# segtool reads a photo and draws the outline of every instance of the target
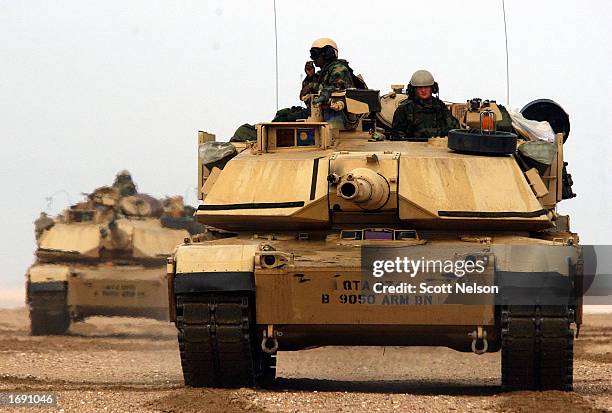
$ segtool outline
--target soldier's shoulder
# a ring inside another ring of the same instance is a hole
[[[336,59],[334,62],[335,64],[344,66],[345,67],[349,67],[349,62],[347,60],[343,59]]]
[[[447,109],[447,107],[445,103],[440,99],[436,97],[435,96],[434,101],[435,105],[441,109],[443,110]]]
[[[406,100],[400,103],[395,111],[394,116],[397,115],[401,117],[404,116],[402,117],[410,116],[410,114],[414,113],[414,104],[408,100]]]
[[[338,59],[334,61],[330,64],[330,69],[336,72],[341,71],[349,71],[348,61],[342,59]]]
[[[408,98],[399,103],[397,110],[401,109],[404,110],[412,109],[415,105],[415,103],[412,99]]]

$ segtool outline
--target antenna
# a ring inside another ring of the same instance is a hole
[[[53,206],[54,201],[56,196],[60,194],[64,194],[68,202],[69,207],[72,203],[70,195],[67,191],[63,189],[59,189],[52,194],[44,198],[47,203],[45,210],[45,212],[52,213],[51,209]]]
[[[273,0],[274,16],[274,24],[275,46],[275,67],[276,89],[276,111],[278,111],[279,105],[279,89],[278,60],[278,44],[277,23],[276,0]]]
[[[505,0],[502,0],[502,7],[504,23],[505,46],[506,58],[506,80],[507,86],[506,84],[507,99],[506,104],[509,108],[510,104],[509,81],[509,64],[508,43],[507,28],[506,23]]]

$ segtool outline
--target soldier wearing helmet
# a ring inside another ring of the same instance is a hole
[[[346,60],[338,59],[338,48],[336,44],[332,39],[326,38],[321,38],[314,41],[310,50],[310,56],[316,66],[320,68],[319,77],[319,96],[314,101],[315,105],[327,102],[331,97],[332,92],[356,87],[361,88],[365,87],[362,81],[353,74],[353,71]]]
[[[120,196],[129,196],[133,195],[137,193],[136,185],[134,183],[130,174],[127,170],[121,170],[116,176],[114,181],[113,186],[118,192]]]
[[[436,96],[439,91],[438,85],[431,73],[425,70],[418,70],[412,76],[407,89],[408,98],[397,109],[393,116],[391,140],[425,140],[437,136],[446,136],[449,130],[459,127],[459,123],[452,115],[444,103]]]

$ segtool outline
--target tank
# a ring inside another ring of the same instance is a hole
[[[509,115],[492,100],[474,99],[449,105],[463,127],[426,142],[385,140],[396,99],[403,99],[402,87],[394,84],[393,91],[379,99],[379,91],[365,90],[334,93],[328,107],[314,107],[305,122],[258,123],[256,141],[245,144],[221,162],[217,162],[234,150],[205,131],[198,134],[200,204],[194,214],[199,223],[225,231],[224,238],[204,240],[197,236],[177,247],[168,262],[170,318],[176,325],[185,385],[192,386],[229,387],[265,385],[275,379],[276,353],[322,346],[443,346],[467,353],[501,353],[501,385],[508,390],[537,389],[572,390],[573,339],[582,321],[581,287],[582,253],[577,234],[570,231],[568,218],[555,211],[568,183],[563,180],[563,135],[545,145],[547,156],[537,156],[543,144],[494,128]]]
[[[181,197],[168,198],[162,201],[145,194],[136,193],[134,185],[127,193],[119,186],[99,188],[89,195],[85,201],[72,206],[56,217],[52,218],[43,213],[35,223],[37,243],[36,261],[26,272],[26,300],[29,308],[32,335],[65,334],[72,321],[79,321],[91,316],[136,316],[168,320],[168,291],[165,273],[165,263],[175,246],[203,227],[193,221],[189,208],[184,208]]]

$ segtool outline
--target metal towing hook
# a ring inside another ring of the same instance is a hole
[[[277,352],[279,345],[276,336],[280,336],[283,334],[280,332],[275,332],[272,325],[269,325],[267,330],[264,334],[264,336],[261,343],[261,347],[264,352],[270,354],[274,354]]]
[[[480,355],[486,353],[488,349],[487,332],[480,326],[476,328],[478,329],[471,332],[467,334],[472,338],[471,348],[474,353]]]

